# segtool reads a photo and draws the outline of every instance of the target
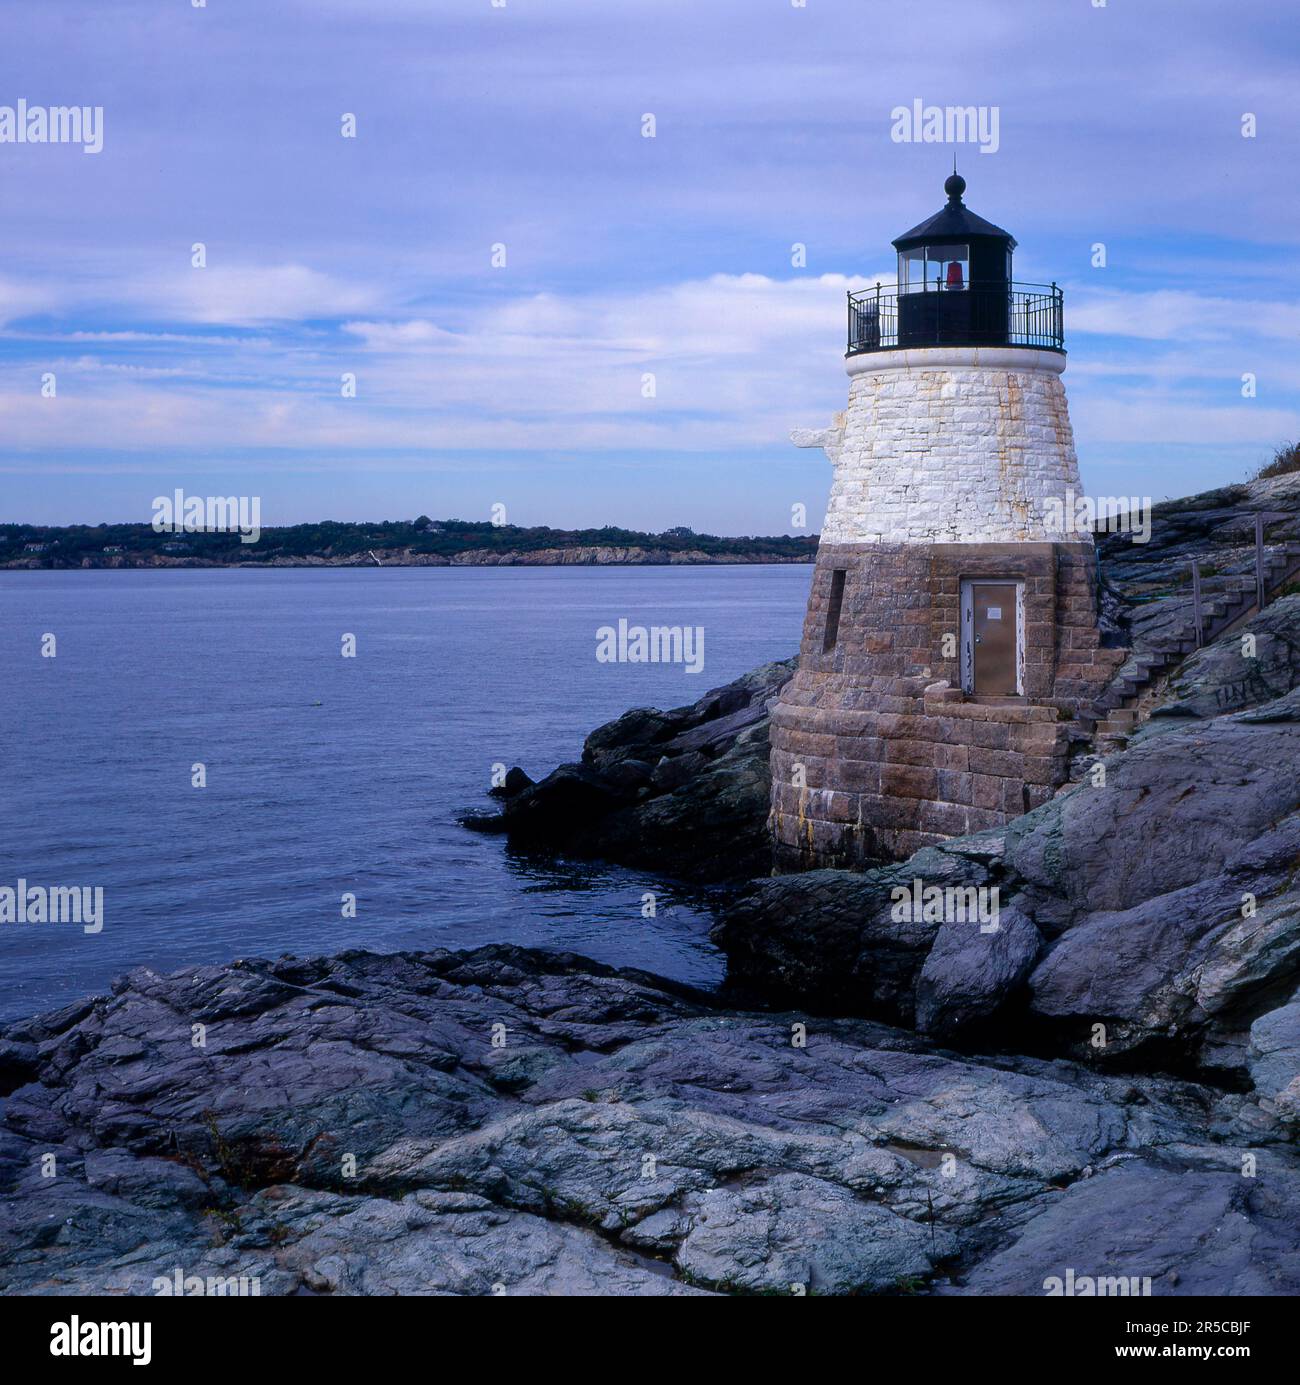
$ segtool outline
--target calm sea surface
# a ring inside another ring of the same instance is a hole
[[[722,962],[705,935],[711,919],[699,896],[640,873],[581,862],[538,862],[457,825],[458,812],[486,808],[492,763],[520,764],[536,777],[578,754],[587,731],[633,706],[677,706],[796,646],[812,570],[808,565],[762,567],[247,570],[0,572],[0,885],[103,886],[105,924],[96,936],[69,924],[0,924],[0,1017],[12,1018],[104,990],[112,977],[140,963],[162,970],[244,956],[475,946],[492,940],[559,947],[701,983],[718,980]],[[706,667],[698,676],[672,665],[609,665],[595,661],[596,629],[624,617],[632,624],[703,625]],[[658,918],[641,918],[641,894],[661,888]],[[341,917],[343,892],[357,895],[357,917]],[[356,635],[357,658],[340,656],[343,634]],[[206,765],[207,787],[190,786],[194,763]],[[40,656],[45,633],[57,636],[57,657]]]

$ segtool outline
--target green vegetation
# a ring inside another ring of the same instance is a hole
[[[448,520],[435,522],[422,515],[414,521],[371,523],[322,522],[262,530],[259,542],[246,544],[233,532],[158,533],[148,524],[81,526],[0,525],[0,565],[20,560],[50,567],[109,566],[119,560],[131,565],[158,560],[196,560],[204,564],[255,563],[312,558],[340,561],[363,560],[370,550],[392,554],[385,562],[402,561],[398,554],[409,551],[412,557],[451,557],[476,550],[489,554],[522,554],[544,550],[601,547],[652,549],[668,555],[695,551],[714,558],[764,558],[776,561],[812,560],[817,548],[816,536],[724,537],[697,533],[680,526],[656,535],[611,526],[579,530],[494,525],[487,521]],[[26,551],[33,544],[45,545],[39,553]]]

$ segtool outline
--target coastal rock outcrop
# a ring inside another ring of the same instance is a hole
[[[1281,598],[1250,619],[1246,627],[1192,653],[1170,681],[1164,697],[1151,713],[1155,718],[1182,717],[1207,718],[1255,707],[1278,698],[1300,686],[1300,593]],[[1244,636],[1253,639],[1249,654],[1245,652]]]
[[[1300,1204],[1300,1181],[1290,1160],[1269,1161],[1263,1184],[1243,1175],[1241,1162],[1224,1149],[1217,1158],[1206,1151],[1176,1177],[1140,1161],[1118,1162],[1106,1176],[1074,1183],[1013,1242],[974,1269],[963,1292],[998,1295],[1021,1293],[1024,1282],[1039,1279],[1059,1295],[1070,1278],[1093,1280],[1092,1292],[1129,1295],[1253,1296],[1283,1294],[1296,1265],[1294,1240],[1287,1224]]]
[[[534,784],[519,770],[506,780],[503,811],[497,816],[468,815],[461,821],[478,830],[506,833],[515,845],[603,859],[656,870],[679,879],[705,882],[746,878],[769,870],[771,851],[766,819],[770,792],[768,706],[793,673],[795,659],[766,664],[731,683],[711,690],[690,706],[670,710],[636,709],[591,732],[584,745],[581,762],[562,765]]]
[[[591,1294],[997,1292],[1042,1294],[1045,1280],[1097,1256],[1096,1271],[1152,1276],[1156,1292],[1300,1292],[1300,1233],[1293,1212],[1300,1173],[1296,1151],[1255,1129],[1253,1099],[1170,1078],[1113,1076],[1076,1062],[958,1055],[874,1022],[730,1009],[681,985],[565,955],[498,946],[471,951],[242,962],[160,976],[141,969],[115,984],[113,994],[9,1027],[2,1039],[36,1055],[28,1079],[8,1094],[0,1124],[0,1292],[157,1293],[161,1282],[227,1293]],[[1289,1041],[1285,1027],[1256,1036],[1261,1072]],[[1194,1269],[1171,1249],[1179,1238],[1206,1251]],[[1145,1253],[1136,1230],[1144,1218],[1164,1228]],[[1256,1155],[1253,1178],[1240,1176],[1244,1148]]]
[[[1247,1061],[1255,1091],[1264,1114],[1295,1135],[1300,1135],[1300,990],[1290,1002],[1261,1016],[1251,1027]]]
[[[1083,783],[1002,829],[944,843],[899,864],[858,874],[827,871],[755,882],[723,915],[714,936],[728,954],[731,983],[742,990],[839,1013],[849,1011],[912,1025],[935,1037],[982,1031],[995,1016],[1002,1039],[1084,1056],[1105,1031],[1098,1059],[1128,1063],[1145,1051],[1247,1081],[1246,1054],[1251,1025],[1293,992],[1300,979],[1300,776],[1300,712],[1270,714],[1271,703],[1253,712],[1172,726],[1106,761],[1105,786]],[[918,888],[946,890],[957,885],[997,900],[999,920],[991,930],[976,917],[918,916],[908,897]]]
[[[1126,531],[1098,535],[1097,549],[1108,598],[1115,602],[1110,613],[1135,651],[1153,648],[1166,638],[1192,627],[1191,562],[1200,563],[1204,596],[1209,601],[1241,584],[1253,586],[1255,513],[1266,513],[1265,542],[1273,550],[1300,541],[1300,473],[1291,473],[1267,480],[1255,480],[1161,503],[1150,510],[1150,529],[1143,542],[1134,542]]]

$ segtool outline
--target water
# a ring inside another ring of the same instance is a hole
[[[586,732],[635,705],[678,706],[797,645],[811,567],[756,567],[245,570],[0,572],[0,884],[99,885],[105,890],[105,927],[94,936],[71,924],[0,924],[0,1017],[9,1019],[105,990],[111,978],[140,963],[161,970],[251,956],[475,946],[492,940],[571,948],[609,963],[638,966],[703,985],[719,979],[722,962],[707,940],[707,900],[641,872],[570,861],[537,861],[457,825],[460,811],[485,809],[492,764],[520,764],[536,777],[579,753]],[[703,625],[706,668],[692,676],[680,666],[597,664],[595,630],[624,616],[632,623]],[[641,894],[659,892],[658,917],[641,918]],[[357,895],[357,918],[340,916],[344,891]],[[343,634],[356,634],[357,658],[340,657]],[[40,657],[45,633],[57,636],[57,657]],[[191,787],[194,763],[206,765],[207,787]]]

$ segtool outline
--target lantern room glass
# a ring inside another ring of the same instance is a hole
[[[898,282],[900,292],[919,292],[925,289],[925,247],[917,248],[898,252]]]
[[[969,245],[950,245],[921,247],[898,252],[898,273],[899,291],[904,293],[965,290],[969,284]]]

